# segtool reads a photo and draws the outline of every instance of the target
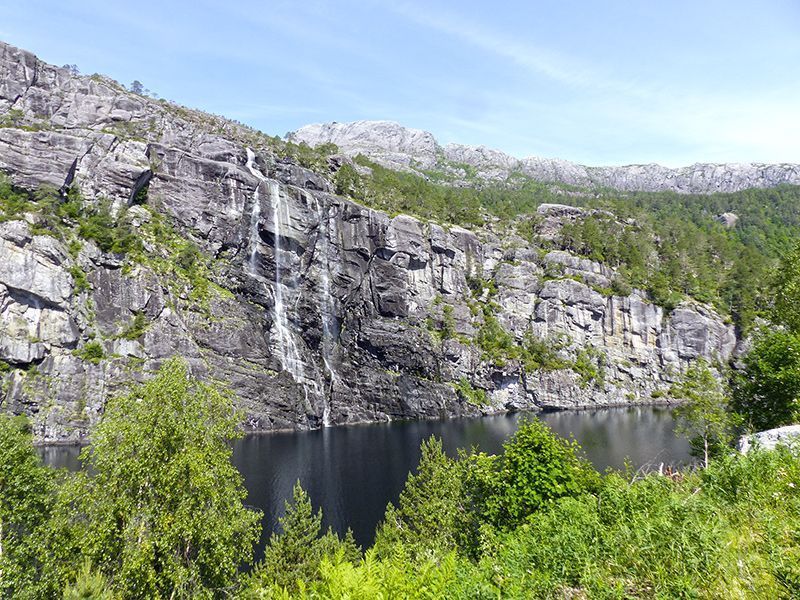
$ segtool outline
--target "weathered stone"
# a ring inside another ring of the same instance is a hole
[[[800,425],[791,425],[764,431],[749,435],[741,436],[737,444],[738,451],[743,454],[747,454],[750,450],[755,448],[769,450],[775,449],[779,445],[783,445],[793,447],[797,447],[800,442]]]
[[[771,187],[783,183],[800,184],[800,164],[699,164],[673,169],[654,164],[613,167],[589,167],[563,160],[534,157],[519,159],[483,146],[468,146],[457,144],[440,145],[430,133],[408,128],[388,121],[357,121],[350,123],[331,123],[307,125],[290,134],[289,139],[314,146],[332,142],[347,156],[363,154],[388,167],[422,171],[435,167],[451,175],[462,176],[466,181],[470,176],[458,165],[468,165],[475,169],[475,176],[486,181],[506,181],[511,175],[521,173],[543,182],[555,182],[584,187],[610,188],[625,191],[674,191],[682,193],[700,193],[731,192],[745,189]]]
[[[88,241],[75,257],[55,238],[33,234],[25,218],[0,224],[0,359],[14,367],[4,378],[3,410],[31,415],[37,438],[52,441],[80,440],[100,417],[106,399],[174,355],[184,356],[195,375],[226,381],[238,399],[248,430],[311,428],[342,423],[486,414],[506,410],[579,407],[652,402],[695,357],[728,359],[735,344],[733,328],[707,307],[687,303],[668,315],[638,292],[623,297],[605,295],[615,272],[601,265],[560,251],[543,255],[528,247],[503,247],[496,233],[423,223],[409,216],[390,216],[333,195],[330,180],[272,154],[265,136],[220,118],[132,94],[110,80],[77,76],[40,62],[28,53],[0,43],[0,116],[12,108],[22,111],[24,124],[41,126],[39,132],[15,127],[0,128],[0,169],[22,186],[77,184],[90,202],[101,196],[111,199],[135,228],[150,222],[150,209],[162,212],[177,232],[214,260],[214,285],[200,299],[187,291],[165,265],[176,258],[156,244],[148,248],[159,260],[138,263],[104,252]],[[593,378],[568,368],[529,373],[516,361],[492,365],[472,339],[482,324],[481,307],[496,302],[498,320],[521,344],[528,335],[556,345],[565,366],[588,356],[599,372]],[[444,156],[431,136],[386,124],[381,128],[327,128],[318,135],[352,150],[349,140],[358,135],[364,150],[383,143],[387,162],[412,169],[410,159],[434,166]],[[538,234],[543,238],[587,211],[564,205],[542,205]],[[479,160],[498,175],[517,163],[482,148]],[[477,406],[455,391],[462,378],[486,393],[487,405]],[[103,356],[92,361],[80,358],[90,342],[101,345]],[[468,283],[491,280],[498,293],[484,289],[476,299]],[[77,269],[86,273],[90,288],[76,294]],[[471,152],[450,148],[450,156],[467,159]]]

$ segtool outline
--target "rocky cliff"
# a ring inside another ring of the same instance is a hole
[[[0,368],[3,410],[31,415],[38,439],[52,441],[80,440],[99,418],[107,397],[175,353],[185,357],[196,374],[229,382],[251,430],[309,428],[355,422],[468,415],[523,408],[594,406],[658,401],[684,366],[697,357],[726,360],[736,345],[733,328],[706,306],[685,303],[668,313],[636,291],[624,297],[607,293],[613,270],[565,252],[539,253],[517,237],[425,223],[404,215],[391,217],[333,194],[329,178],[277,157],[269,137],[230,121],[138,95],[101,76],[83,77],[43,63],[27,52],[0,43],[0,171],[26,190],[49,189],[66,203],[70,189],[79,189],[91,210],[108,199],[121,231],[133,232],[136,251],[104,246],[80,227],[80,216],[69,217],[53,230],[38,199],[0,221]],[[581,208],[541,205],[538,234],[545,237],[584,214]],[[415,134],[391,143],[401,154],[423,142],[438,152],[430,137]]]
[[[359,121],[348,123],[328,123],[307,125],[290,134],[290,139],[314,146],[332,142],[352,157],[361,153],[388,167],[423,171],[438,170],[457,178],[465,178],[469,175],[463,166],[473,168],[476,178],[487,181],[504,181],[515,175],[523,175],[542,182],[567,184],[587,188],[609,188],[624,191],[671,191],[685,193],[733,192],[746,189],[771,187],[781,184],[800,184],[800,164],[700,164],[674,169],[654,164],[633,165],[616,167],[590,167],[563,160],[534,157],[519,159],[486,147],[455,144],[440,145],[431,133],[405,127],[390,121]]]

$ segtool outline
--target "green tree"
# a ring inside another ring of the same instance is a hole
[[[359,174],[350,163],[345,161],[337,171],[334,177],[335,190],[338,195],[361,199],[361,183]]]
[[[781,329],[767,330],[763,329],[755,335],[753,346],[744,358],[744,370],[735,378],[734,407],[749,428],[758,431],[800,422],[800,335]]]
[[[212,597],[235,582],[239,566],[251,560],[253,547],[258,538],[260,514],[243,506],[246,493],[240,475],[231,462],[231,440],[241,435],[230,393],[190,377],[185,362],[174,358],[163,365],[154,378],[136,387],[128,394],[110,400],[103,419],[91,436],[91,444],[81,456],[90,473],[77,475],[71,485],[64,485],[51,541],[62,574],[73,572],[81,556],[112,581],[114,588],[126,598],[181,597]],[[71,542],[72,552],[64,550]]]
[[[34,535],[48,519],[52,503],[53,478],[51,470],[42,466],[33,446],[29,425],[25,418],[0,415],[0,598],[34,598],[38,596],[37,583],[40,576],[40,563]]]
[[[791,252],[782,259],[780,266],[777,270],[775,286],[776,290],[772,315],[774,321],[784,326],[791,332],[800,333],[800,243],[798,243]]]
[[[380,554],[388,556],[394,544],[401,543],[413,551],[431,548],[446,551],[456,549],[463,541],[466,500],[464,496],[462,464],[445,454],[440,440],[432,436],[421,444],[421,458],[416,472],[409,475],[397,505],[389,504],[383,522],[379,528],[375,545]]]
[[[317,578],[321,561],[326,557],[330,558],[337,554],[345,560],[355,561],[360,557],[361,553],[349,530],[342,541],[330,528],[321,536],[322,510],[314,513],[310,498],[297,481],[294,487],[292,502],[285,502],[285,515],[279,519],[282,532],[272,534],[266,548],[263,560],[257,564],[254,570],[245,583],[245,590],[256,590],[266,588],[279,588],[294,589],[299,585],[303,585]]]
[[[671,388],[671,395],[684,402],[675,410],[675,416],[678,422],[678,432],[688,437],[696,454],[701,454],[705,465],[708,469],[711,455],[730,444],[732,439],[736,418],[730,410],[728,396],[722,384],[703,359],[699,359],[686,371],[679,384]]]
[[[482,488],[479,511],[488,522],[501,529],[511,529],[519,525],[529,516],[558,498],[578,495],[594,488],[598,481],[598,474],[587,461],[578,455],[579,448],[577,444],[558,437],[542,421],[531,419],[522,423],[517,431],[504,445],[503,454],[494,463],[491,470],[483,475],[477,487]]]
[[[109,583],[103,575],[93,570],[89,561],[85,562],[75,581],[64,589],[63,600],[115,600],[116,597],[110,587]]]

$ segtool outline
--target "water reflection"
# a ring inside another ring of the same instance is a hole
[[[274,527],[294,484],[298,479],[311,496],[315,506],[323,509],[326,524],[342,534],[350,526],[359,544],[367,545],[372,541],[375,527],[382,517],[387,503],[396,500],[409,473],[418,463],[420,442],[432,435],[440,437],[447,453],[454,456],[459,448],[475,447],[487,453],[496,453],[516,429],[521,418],[531,418],[518,414],[473,419],[379,424],[333,428],[310,432],[279,433],[249,436],[235,443],[234,463],[243,475],[248,492],[248,503],[264,512],[264,542]],[[636,467],[661,463],[678,464],[689,460],[688,444],[674,435],[674,423],[670,410],[659,407],[637,407],[548,413],[536,415],[562,436],[573,437],[581,444],[587,457],[598,469],[623,468],[626,458]],[[40,449],[47,464],[78,469],[78,447],[55,446]]]

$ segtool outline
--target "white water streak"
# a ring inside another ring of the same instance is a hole
[[[333,351],[336,340],[333,324],[333,320],[335,312],[335,307],[331,293],[329,272],[330,268],[329,245],[330,221],[330,209],[325,210],[324,204],[318,204],[319,224],[320,237],[319,246],[320,257],[319,261],[320,281],[321,281],[319,307],[322,325],[322,357],[325,368],[329,375],[331,389],[338,380],[338,376],[333,361]],[[323,425],[327,427],[331,425],[330,412],[330,396],[326,395],[323,413]]]
[[[273,323],[275,327],[278,355],[283,369],[289,372],[293,379],[305,387],[307,381],[297,345],[290,329],[284,303],[283,292],[284,285],[281,279],[284,268],[284,253],[281,247],[281,241],[289,225],[287,208],[281,206],[279,185],[276,181],[266,178],[254,165],[255,153],[248,147],[246,168],[260,181],[254,194],[250,223],[248,267],[249,274],[263,283],[263,279],[258,273],[258,251],[260,240],[258,229],[261,217],[261,205],[259,191],[262,182],[267,184],[272,212],[274,232],[274,257],[275,273],[273,293],[274,297],[274,314]]]

